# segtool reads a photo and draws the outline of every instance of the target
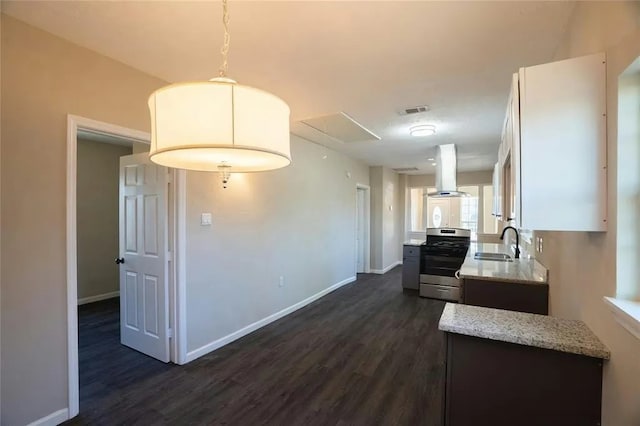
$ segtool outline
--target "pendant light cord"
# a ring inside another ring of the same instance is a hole
[[[224,30],[224,38],[223,45],[221,49],[221,52],[223,60],[222,64],[219,70],[219,77],[226,77],[227,72],[228,68],[228,55],[230,43],[229,23],[228,2],[227,0],[222,0],[223,11],[223,15],[222,19]]]

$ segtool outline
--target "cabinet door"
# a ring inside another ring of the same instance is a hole
[[[503,138],[501,146],[500,165],[502,181],[501,189],[502,197],[502,206],[501,210],[504,222],[511,220],[511,195],[512,191],[511,184],[511,144],[512,140],[511,135],[511,115],[507,113],[505,120],[503,130]]]
[[[502,185],[501,168],[499,162],[494,165],[493,180],[493,192],[494,196],[493,205],[493,215],[497,217],[497,218],[501,218],[502,214]]]
[[[601,424],[602,370],[602,360],[579,355],[452,333],[447,333],[447,347],[444,425],[451,426],[489,425],[494,426],[595,426]]]
[[[416,246],[404,245],[403,248],[402,287],[418,290],[419,288],[420,260],[420,247]]]
[[[498,217],[497,216],[497,197],[496,193],[497,185],[497,165],[494,165],[494,167],[492,175],[492,186],[493,190],[492,205],[492,216]]]
[[[544,315],[548,315],[548,285],[544,284],[530,284],[507,282],[499,282],[483,280],[464,279],[464,304],[514,311],[531,313]]]
[[[512,198],[512,216],[516,226],[520,227],[522,223],[521,214],[521,205],[520,194],[521,190],[520,181],[521,154],[520,139],[520,95],[518,73],[512,75],[511,100],[508,113],[511,117],[510,122],[511,126],[512,144],[511,156]]]
[[[513,179],[512,168],[511,155],[510,153],[506,160],[502,169],[503,183],[502,187],[503,195],[503,218],[505,222],[510,222],[514,219],[513,208]]]
[[[604,54],[597,54],[532,67],[522,68],[519,73],[520,107],[520,187],[522,228],[528,229],[558,231],[606,231],[606,67]]]
[[[406,257],[403,259],[402,274],[402,286],[405,288],[417,290],[419,289],[420,257]]]

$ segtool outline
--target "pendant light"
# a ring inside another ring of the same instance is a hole
[[[281,168],[290,164],[289,107],[283,100],[267,92],[251,87],[238,84],[227,76],[229,46],[230,42],[228,5],[226,0],[222,0],[223,12],[224,42],[221,51],[223,60],[218,77],[208,81],[179,83],[160,88],[151,95],[148,102],[151,119],[151,136],[150,159],[157,164],[174,168],[203,171],[219,171],[223,173],[223,180],[228,180],[230,172],[254,172]]]

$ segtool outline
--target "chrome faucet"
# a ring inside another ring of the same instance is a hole
[[[500,239],[503,240],[505,234],[508,229],[512,229],[515,233],[516,237],[515,257],[517,260],[520,256],[519,239],[519,235],[518,231],[515,227],[511,226],[506,226],[503,230]]]

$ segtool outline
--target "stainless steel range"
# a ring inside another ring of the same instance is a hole
[[[456,273],[464,262],[470,243],[470,230],[453,228],[427,228],[426,243],[421,246],[420,279],[419,296],[454,301],[460,301],[460,282],[456,277]]]

